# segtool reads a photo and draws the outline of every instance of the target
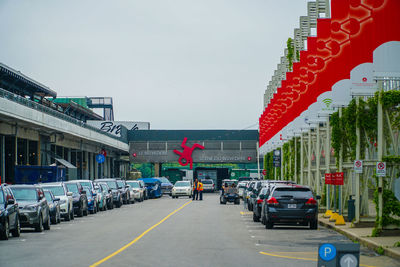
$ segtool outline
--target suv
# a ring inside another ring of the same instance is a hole
[[[72,192],[74,213],[79,217],[86,216],[88,215],[88,203],[87,198],[85,194],[83,194],[83,188],[81,184],[77,182],[69,181],[64,183],[66,186],[69,192]]]
[[[118,189],[119,189],[122,195],[123,203],[124,204],[129,204],[131,203],[131,199],[129,187],[126,182],[125,180],[120,179],[116,179],[118,185]]]
[[[104,178],[102,179],[98,179],[94,181],[97,182],[105,182],[112,191],[113,200],[113,204],[118,208],[120,208],[122,205],[122,195],[119,189],[119,185],[117,184],[117,180],[113,178]]]
[[[131,193],[131,197],[140,202],[142,202],[144,199],[144,189],[139,181],[127,181],[127,183],[130,188]]]
[[[10,188],[19,206],[20,217],[20,221],[21,227],[33,227],[38,232],[42,232],[44,228],[46,230],[50,230],[50,212],[49,207],[42,188],[38,186],[34,185],[13,185],[8,188]]]
[[[60,199],[59,204],[60,202],[60,213],[61,217],[63,217],[65,221],[69,221],[74,219],[73,195],[73,193],[72,192],[68,192],[66,185],[61,182],[57,182],[59,183],[42,183],[41,186],[43,189],[51,191],[55,197]]]
[[[310,188],[305,186],[293,185],[275,185],[271,190],[271,192],[264,206],[265,225],[267,229],[272,229],[275,223],[288,224],[299,223],[303,225],[309,225],[311,229],[317,229],[318,225],[318,204],[316,200],[320,199],[320,195],[315,198]]]
[[[268,187],[263,187],[260,191],[253,206],[253,221],[255,222],[259,222],[260,220],[262,207],[262,203],[263,203],[265,198],[268,193]]]
[[[0,239],[7,240],[9,236],[10,231],[14,237],[19,237],[20,235],[19,209],[14,197],[13,196],[10,189],[4,185],[0,185]]]
[[[203,183],[203,188],[204,192],[214,192],[215,188],[215,185],[213,180],[211,179],[204,179],[200,181]]]

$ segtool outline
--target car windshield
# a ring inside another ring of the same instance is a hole
[[[155,186],[155,183],[149,182],[145,183],[146,186]]]
[[[114,181],[108,181],[106,182],[111,189],[117,189],[117,183]]]
[[[276,188],[273,194],[273,197],[286,198],[309,198],[313,197],[311,190],[307,188]]]
[[[213,184],[213,181],[211,180],[202,180],[202,183],[205,184]]]
[[[246,188],[246,183],[240,182],[239,181],[238,187],[241,188]]]
[[[61,186],[47,186],[49,187],[44,187],[42,188],[48,190],[52,192],[54,196],[64,196],[65,194],[64,188]]]
[[[175,183],[175,187],[183,187],[190,186],[190,182],[186,181],[178,181]]]
[[[79,193],[78,190],[78,186],[75,184],[66,184],[66,186],[68,190],[69,191],[73,193]]]
[[[81,185],[84,186],[88,187],[92,189],[92,184],[89,182],[80,182]]]
[[[0,204],[4,204],[4,194],[2,190],[0,190]]]
[[[140,188],[139,183],[135,182],[127,182],[127,184],[131,186],[133,188]]]
[[[52,201],[52,199],[51,195],[49,191],[46,191],[44,192],[46,200],[51,201]]]
[[[119,181],[117,181],[118,187],[124,187],[124,186],[123,182]]]
[[[35,188],[12,188],[12,190],[16,200],[19,201],[37,201],[37,192]]]

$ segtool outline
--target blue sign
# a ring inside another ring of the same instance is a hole
[[[96,161],[101,164],[102,163],[105,161],[105,158],[103,154],[100,154],[96,155]]]
[[[322,260],[326,261],[330,261],[336,257],[336,247],[332,244],[327,243],[322,245],[321,245],[319,249],[319,255]]]

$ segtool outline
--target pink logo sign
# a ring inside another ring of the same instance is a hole
[[[174,150],[174,153],[178,154],[180,156],[178,160],[178,161],[181,166],[185,166],[189,164],[190,162],[190,169],[194,168],[193,167],[193,163],[192,154],[194,150],[194,149],[198,148],[200,149],[204,149],[204,146],[203,146],[199,144],[195,144],[191,147],[186,146],[187,138],[185,137],[181,145],[182,149],[183,147],[183,152],[177,151],[179,150]]]
[[[363,82],[367,82],[367,78],[365,77],[363,77],[362,80]]]

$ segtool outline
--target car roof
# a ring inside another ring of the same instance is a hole
[[[14,185],[10,185],[10,188],[37,188],[40,186],[36,185],[20,184],[15,185],[14,183]]]
[[[145,182],[162,182],[158,179],[156,178],[141,178],[137,180],[141,180]]]
[[[39,184],[42,186],[61,186],[65,183],[61,182],[51,182],[49,183],[45,183]]]
[[[93,181],[99,182],[114,181],[118,180],[115,178],[100,178],[102,179],[97,179]]]

